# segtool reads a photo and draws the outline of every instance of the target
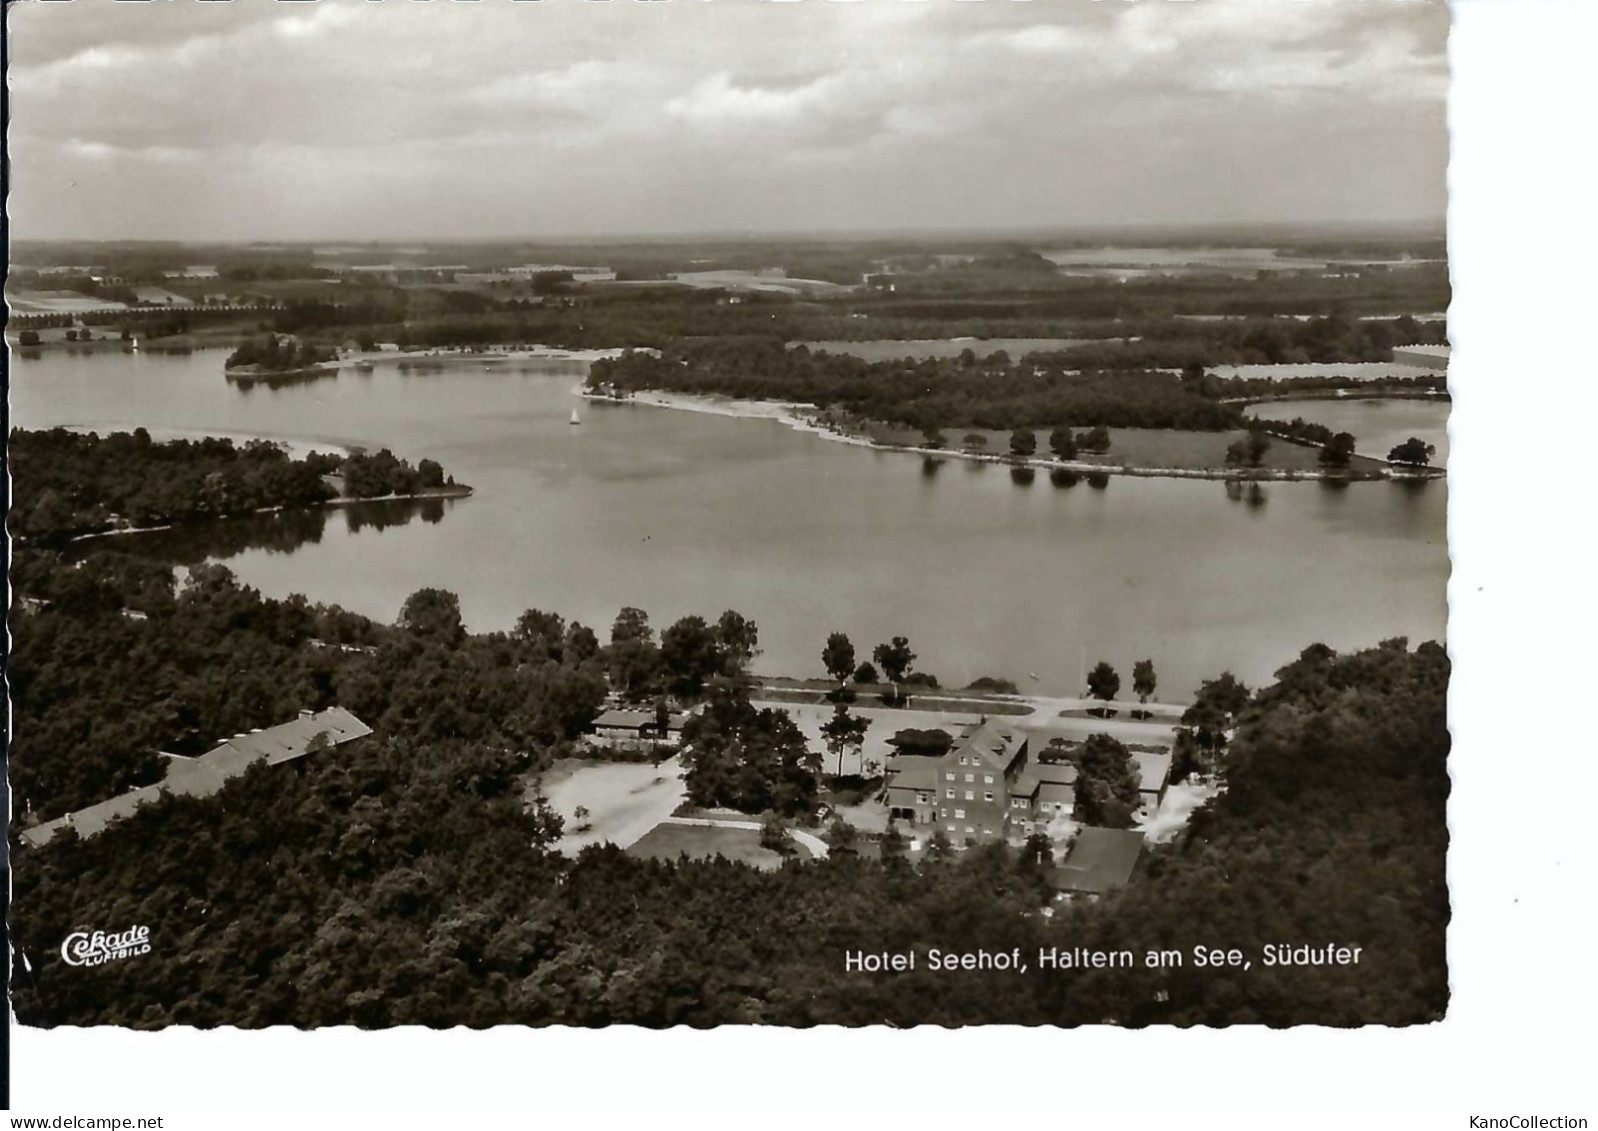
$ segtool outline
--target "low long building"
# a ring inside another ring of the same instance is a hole
[[[613,708],[602,713],[593,723],[592,742],[609,745],[628,745],[638,743],[675,743],[680,741],[682,731],[690,715],[686,713],[668,713],[664,732],[660,728],[656,710]]]
[[[36,847],[47,843],[57,832],[70,828],[87,838],[100,832],[113,821],[130,815],[140,806],[167,794],[201,797],[217,793],[229,779],[240,775],[254,764],[278,765],[370,735],[373,731],[350,712],[335,706],[320,712],[302,711],[296,719],[273,727],[234,736],[203,755],[192,758],[169,754],[166,773],[162,783],[134,788],[118,796],[22,830],[22,841]]]

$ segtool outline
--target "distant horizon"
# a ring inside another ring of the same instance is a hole
[[[79,237],[32,237],[10,240],[11,247],[64,245],[151,246],[167,245],[250,248],[307,247],[336,244],[366,247],[504,245],[560,246],[651,245],[665,246],[696,243],[742,244],[764,242],[845,242],[880,243],[950,241],[991,242],[1094,242],[1096,246],[1135,246],[1129,241],[1179,240],[1183,242],[1228,237],[1286,242],[1330,238],[1362,240],[1410,239],[1419,240],[1447,239],[1447,216],[1440,218],[1390,221],[1342,220],[1307,222],[1265,221],[1219,225],[1159,222],[1052,228],[972,228],[803,231],[775,229],[761,232],[722,230],[674,233],[620,232],[603,235],[559,234],[517,234],[451,237],[408,235],[373,238],[333,234],[292,238],[228,239],[137,236]],[[1213,242],[1208,247],[1237,246],[1241,244]]]

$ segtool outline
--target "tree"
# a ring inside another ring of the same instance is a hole
[[[1388,462],[1417,466],[1424,466],[1429,464],[1431,458],[1435,453],[1435,445],[1429,444],[1416,437],[1412,437],[1391,449],[1388,455]]]
[[[1259,467],[1265,454],[1271,445],[1270,437],[1262,430],[1256,429],[1250,431],[1244,447],[1244,456],[1249,466]]]
[[[686,721],[682,735],[683,760],[689,799],[698,806],[733,808],[752,813],[771,809],[787,816],[813,808],[821,762],[787,712],[771,708],[755,709],[742,688],[715,688],[703,710]]]
[[[1196,388],[1202,385],[1205,374],[1205,368],[1202,362],[1196,361],[1189,361],[1183,366],[1181,380],[1183,385]]]
[[[754,658],[760,653],[758,628],[755,622],[730,609],[723,612],[716,625],[715,634],[722,655],[721,674],[734,677],[743,675]]]
[[[869,721],[866,717],[850,715],[845,704],[838,703],[832,716],[820,729],[828,751],[838,759],[837,775],[841,777],[843,773],[842,766],[844,753],[851,750],[858,752],[863,743],[864,736],[869,727]]]
[[[1141,799],[1139,777],[1127,747],[1109,735],[1095,734],[1070,756],[1078,771],[1075,787],[1074,819],[1092,826],[1114,828],[1130,828]]]
[[[646,694],[655,682],[661,667],[661,654],[653,640],[647,614],[638,608],[626,607],[621,610],[613,624],[610,644],[607,649],[607,664],[613,687],[630,697]],[[703,626],[702,617],[698,623]]]
[[[825,670],[842,686],[847,680],[855,665],[855,650],[848,636],[841,632],[831,632],[822,653],[822,658]]]
[[[772,813],[766,816],[761,824],[759,844],[765,848],[786,855],[791,849],[788,829],[776,814]]]
[[[889,643],[878,644],[873,651],[872,658],[887,680],[896,684],[901,681],[916,659],[915,653],[910,649],[907,638],[902,636],[894,636]]]
[[[40,344],[40,337],[37,331],[29,329],[20,331],[18,340],[20,345],[24,347],[37,346]]]
[[[986,449],[988,445],[988,441],[986,436],[980,433],[974,432],[969,432],[963,438],[964,447],[968,450],[975,451]]]
[[[634,607],[624,607],[619,612],[613,623],[610,640],[613,645],[626,640],[651,641],[652,633],[647,612]]]
[[[856,683],[868,685],[877,683],[879,679],[879,674],[875,666],[869,662],[863,662],[854,671],[853,678]]]
[[[1109,712],[1109,704],[1116,696],[1120,688],[1120,677],[1113,667],[1106,661],[1099,661],[1087,675],[1087,683],[1090,696],[1104,701],[1103,714],[1107,716]]]
[[[1018,862],[1024,871],[1038,871],[1053,864],[1053,843],[1046,833],[1036,832],[1027,837]]]
[[[1020,457],[1030,457],[1036,452],[1037,442],[1035,432],[1030,429],[1015,429],[1010,438],[1010,448],[1011,454]]]
[[[1106,427],[1099,425],[1078,434],[1075,438],[1075,442],[1080,449],[1087,452],[1100,453],[1108,451],[1111,445],[1111,437]]]
[[[591,628],[574,621],[567,630],[563,647],[563,660],[571,664],[582,664],[599,655],[601,648],[597,635]]]
[[[708,625],[702,617],[691,615],[679,619],[662,633],[659,653],[660,665],[668,679],[673,693],[686,698],[696,697],[702,692],[707,680],[721,673],[725,662],[717,632]],[[632,642],[624,640],[620,646],[624,649],[631,647]]]
[[[858,831],[840,816],[834,815],[823,838],[833,854],[855,854]]]
[[[442,643],[452,647],[461,641],[465,634],[457,595],[446,590],[435,588],[425,588],[412,593],[403,604],[398,623],[400,627],[422,638]]]
[[[1220,677],[1202,682],[1193,702],[1183,714],[1181,724],[1190,730],[1204,761],[1212,764],[1225,748],[1228,733],[1251,697],[1249,689],[1230,672],[1226,670]]]
[[[941,429],[931,425],[922,427],[922,439],[921,446],[932,449],[942,449],[946,442]]]
[[[444,474],[441,465],[432,459],[422,458],[417,465],[418,485],[423,488],[441,488],[444,484]]]
[[[885,864],[896,861],[901,862],[908,848],[907,838],[900,832],[895,822],[890,818],[884,831],[880,836],[879,843],[881,858]]]
[[[954,846],[943,829],[939,826],[928,840],[924,858],[932,862],[940,862],[948,860],[954,854]]]
[[[898,754],[911,756],[940,757],[948,752],[953,744],[953,737],[946,731],[937,728],[931,729],[905,728],[896,733],[886,741]]]
[[[1078,455],[1077,443],[1071,429],[1064,427],[1054,428],[1050,435],[1050,448],[1057,458],[1064,460],[1075,460]]]
[[[1138,696],[1140,704],[1146,704],[1155,692],[1157,685],[1157,678],[1152,660],[1146,659],[1135,662],[1133,673],[1133,692]]]
[[[1320,462],[1331,467],[1347,467],[1355,453],[1355,437],[1347,432],[1338,432],[1323,447],[1319,457]]]
[[[558,661],[562,659],[567,631],[564,620],[559,614],[543,612],[537,609],[529,609],[519,617],[511,633],[512,638],[546,659]]]

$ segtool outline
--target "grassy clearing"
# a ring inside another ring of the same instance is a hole
[[[629,854],[639,857],[673,861],[685,854],[692,858],[712,858],[719,855],[728,859],[768,870],[778,869],[787,857],[760,845],[760,832],[754,829],[662,823],[657,825],[628,849]],[[806,860],[810,857],[809,850],[794,841],[792,854]]]

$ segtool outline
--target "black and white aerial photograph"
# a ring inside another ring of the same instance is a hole
[[[58,1029],[865,1028],[1123,1029],[1439,1027],[1450,1017],[1450,7],[1439,0],[511,2],[21,0],[8,6],[9,915],[13,1035]]]

